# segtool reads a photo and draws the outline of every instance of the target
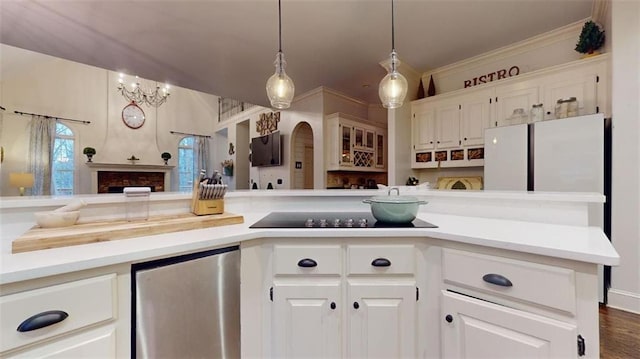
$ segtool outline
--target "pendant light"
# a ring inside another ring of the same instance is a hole
[[[278,109],[286,109],[290,107],[295,91],[295,87],[292,80],[285,72],[286,62],[282,51],[281,38],[281,2],[278,0],[279,30],[279,49],[274,62],[275,68],[276,66],[275,74],[268,79],[266,86],[267,95],[272,107]]]
[[[392,25],[392,50],[390,56],[389,72],[381,81],[379,85],[379,96],[384,107],[391,109],[402,106],[402,105],[407,93],[408,84],[406,78],[396,70],[399,63],[395,49],[394,36],[394,1],[392,0],[391,3]]]

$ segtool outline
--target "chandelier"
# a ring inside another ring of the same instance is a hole
[[[402,106],[405,97],[407,93],[407,88],[408,86],[406,78],[398,72],[397,67],[399,64],[398,56],[395,50],[394,33],[394,4],[393,0],[391,2],[391,32],[392,42],[390,58],[390,63],[388,73],[381,81],[379,85],[379,96],[382,102],[383,107],[391,109]]]
[[[286,109],[290,107],[295,91],[295,87],[293,81],[285,72],[286,63],[282,49],[281,22],[281,4],[280,0],[278,2],[279,32],[279,47],[274,64],[276,68],[275,73],[268,80],[266,86],[267,95],[273,108],[280,109]]]
[[[169,95],[169,85],[165,85],[162,89],[157,84],[154,90],[145,90],[140,85],[138,76],[135,77],[135,81],[130,85],[131,89],[127,88],[124,82],[124,74],[120,73],[118,82],[119,82],[118,90],[126,100],[141,104],[146,104],[149,106],[158,107],[164,103],[165,103]]]

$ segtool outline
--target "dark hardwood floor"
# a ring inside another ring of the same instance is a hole
[[[611,308],[601,305],[599,310],[600,344],[600,358],[617,359],[640,358],[640,314],[636,314]]]

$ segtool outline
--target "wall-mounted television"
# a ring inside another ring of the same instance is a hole
[[[282,161],[282,145],[281,136],[279,131],[276,131],[269,134],[257,137],[251,139],[251,159],[252,167],[280,166]]]

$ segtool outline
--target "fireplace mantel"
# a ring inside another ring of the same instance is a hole
[[[111,163],[86,162],[85,164],[89,167],[91,174],[91,193],[98,193],[98,172],[159,172],[164,173],[164,181],[163,188],[168,191],[170,190],[170,178],[172,170],[177,166],[171,165],[143,164]]]
[[[137,171],[153,170],[156,171],[171,171],[176,166],[170,165],[165,165],[143,164],[134,164],[112,163],[104,163],[90,162],[86,162],[87,166],[95,170],[105,169],[112,170]]]

